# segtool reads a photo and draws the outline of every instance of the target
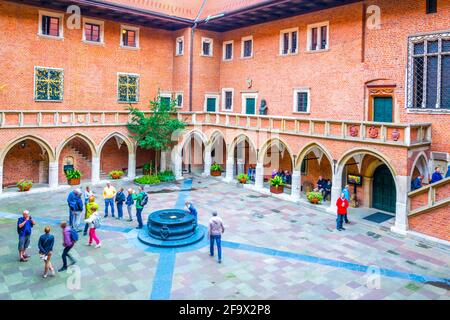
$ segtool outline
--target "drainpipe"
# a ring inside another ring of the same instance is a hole
[[[205,5],[206,5],[207,0],[203,0],[202,4],[191,28],[190,39],[189,60],[189,111],[192,112],[192,105],[193,97],[192,99],[193,87],[193,59],[194,39],[195,29],[197,28],[199,20],[200,17]]]

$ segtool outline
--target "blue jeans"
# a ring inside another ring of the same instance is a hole
[[[138,223],[138,227],[141,228],[143,227],[142,216],[142,214],[143,208],[136,208],[136,215]]]
[[[343,226],[344,219],[344,215],[340,214],[338,214],[337,217],[336,221],[337,223],[337,228],[338,230],[342,228]]]
[[[112,217],[114,217],[114,201],[111,197],[111,199],[105,199],[105,217],[109,216],[108,215],[108,206],[112,207],[111,208]]]
[[[218,261],[221,261],[222,259],[221,239],[221,235],[211,235],[210,238],[210,255],[213,256],[214,256],[214,241],[215,241],[217,245],[218,257]]]
[[[127,209],[130,221],[131,219],[132,221],[132,211],[133,205],[127,205]]]
[[[118,218],[121,219],[123,218],[123,202],[119,203],[117,203]]]

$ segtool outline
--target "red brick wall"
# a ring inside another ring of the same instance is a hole
[[[128,151],[127,146],[124,142],[121,146],[119,150],[116,140],[113,138],[106,142],[102,149],[100,157],[100,164],[101,172],[107,174],[113,170],[121,170],[128,167],[128,156],[129,152]]]
[[[136,167],[139,168],[143,167],[145,163],[152,163],[154,166],[155,164],[155,156],[156,154],[154,150],[147,150],[139,147],[137,148],[136,157]]]
[[[409,218],[409,223],[410,229],[417,232],[422,233],[445,240],[450,242],[450,205],[439,208],[429,212],[415,216]]]

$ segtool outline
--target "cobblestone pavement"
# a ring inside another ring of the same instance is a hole
[[[45,279],[41,277],[43,266],[37,254],[37,241],[45,225],[50,225],[56,238],[53,262],[58,269],[61,265],[62,240],[58,222],[68,218],[66,203],[67,190],[42,194],[32,194],[0,200],[0,299],[398,299],[450,299],[450,248],[435,246],[393,234],[386,228],[358,217],[350,217],[351,223],[344,232],[335,231],[335,215],[308,206],[292,204],[213,179],[206,179],[194,177],[191,191],[180,192],[184,183],[171,184],[147,189],[151,199],[143,217],[154,210],[174,207],[186,198],[193,201],[199,212],[199,223],[206,225],[212,211],[217,210],[224,221],[226,229],[223,239],[223,264],[218,264],[209,254],[207,238],[191,247],[168,250],[150,248],[137,241],[136,223],[107,218],[98,233],[102,241],[102,248],[85,247],[86,239],[82,237],[73,251],[78,263],[67,272]],[[23,209],[28,209],[37,222],[33,232],[30,250],[32,256],[29,262],[23,263],[18,262],[16,220]],[[132,183],[120,180],[115,186],[131,187]],[[101,186],[93,189],[101,196]]]

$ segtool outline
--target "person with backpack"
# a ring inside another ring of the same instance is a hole
[[[134,204],[134,200],[133,197],[134,193],[133,189],[128,189],[127,193],[128,192],[126,200],[127,211],[129,216],[129,220],[127,221],[133,221],[132,214],[132,209]]]
[[[123,203],[125,202],[126,198],[124,192],[124,188],[120,188],[118,193],[116,194],[115,199],[116,204],[118,213],[118,218],[116,218],[120,220],[123,219]]]
[[[86,210],[85,219],[88,219],[92,214],[95,209],[96,212],[99,208],[99,206],[95,201],[95,197],[93,194],[89,199],[87,204],[86,205]],[[83,232],[83,236],[86,236],[89,228],[89,224],[87,223],[85,223],[84,231]]]
[[[210,239],[210,256],[214,258],[214,243],[215,241],[217,245],[218,257],[218,263],[220,264],[222,261],[221,237],[225,230],[222,220],[219,216],[218,218],[218,214],[215,210],[212,214],[212,217],[209,222],[208,235]]]
[[[99,248],[101,247],[101,243],[99,239],[96,234],[96,229],[100,228],[101,220],[100,221],[101,217],[98,213],[96,208],[92,208],[92,213],[89,218],[85,219],[85,223],[89,224],[89,241],[87,245],[89,246],[93,245],[92,244],[93,239],[96,243],[96,244],[95,248]]]
[[[26,251],[29,246],[33,226],[35,225],[35,222],[29,214],[29,210],[23,210],[22,217],[18,218],[17,225],[17,230],[19,239],[18,243],[18,247],[19,255],[20,262],[27,262],[30,256],[26,254]]]
[[[41,256],[41,258],[44,262],[44,271],[43,278],[47,278],[48,273],[49,269],[51,272],[51,276],[55,276],[55,271],[51,261],[54,243],[54,236],[50,234],[50,228],[51,227],[47,226],[44,229],[44,234],[40,236],[38,243],[39,253]]]
[[[144,192],[143,187],[139,186],[138,188],[138,192],[139,192],[137,195],[133,195],[133,198],[136,202],[136,215],[138,222],[138,227],[135,228],[137,229],[142,229],[143,227],[142,214],[143,208],[147,205],[148,201],[148,195]]]
[[[71,261],[71,265],[75,264],[76,260],[69,254],[70,251],[78,240],[78,233],[67,225],[67,222],[63,221],[65,222],[61,222],[60,226],[62,230],[63,240],[63,245],[64,249],[62,255],[63,265],[58,271],[58,272],[62,272],[66,270],[67,270],[68,265],[67,264],[67,259],[68,257]]]
[[[81,232],[81,229],[78,229],[81,221],[81,215],[83,210],[83,206],[82,193],[80,189],[76,189],[69,193],[67,200],[67,202],[69,207],[69,211],[70,215],[69,218],[69,222],[71,227],[78,232]]]

